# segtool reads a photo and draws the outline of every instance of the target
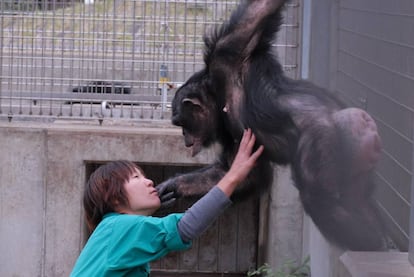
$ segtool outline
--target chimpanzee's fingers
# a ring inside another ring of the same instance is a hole
[[[171,207],[175,204],[176,198],[172,198],[166,201],[161,202],[161,207],[162,209],[166,209]]]
[[[169,192],[164,194],[159,195],[159,196],[161,203],[163,203],[169,201],[169,199],[170,199],[174,198],[174,194],[176,194],[172,191],[173,192]]]
[[[156,186],[155,188],[157,191],[160,197],[162,195],[167,191],[168,191],[168,189],[170,185],[168,181],[167,181],[165,182],[164,182]]]

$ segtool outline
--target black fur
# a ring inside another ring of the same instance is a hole
[[[385,247],[385,238],[381,222],[372,198],[373,185],[371,175],[380,153],[380,140],[373,119],[365,112],[358,109],[349,109],[333,94],[308,82],[286,77],[278,60],[272,50],[271,44],[282,23],[282,5],[285,1],[270,0],[242,1],[229,20],[211,34],[205,35],[205,68],[191,77],[176,93],[173,103],[172,123],[182,127],[186,147],[192,147],[194,156],[203,148],[218,142],[223,148],[217,163],[193,173],[179,176],[166,181],[158,187],[161,193],[173,191],[179,196],[202,195],[215,185],[228,169],[236,152],[243,129],[250,127],[256,135],[258,143],[264,145],[265,151],[247,180],[240,189],[244,196],[252,195],[252,191],[264,191],[272,182],[272,163],[291,165],[293,178],[299,191],[304,208],[327,239],[346,249],[357,250],[379,250]]]

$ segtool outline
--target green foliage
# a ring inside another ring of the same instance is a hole
[[[258,268],[257,270],[250,270],[247,274],[248,277],[256,276],[267,277],[305,277],[310,276],[310,264],[309,266],[310,257],[308,256],[302,263],[298,265],[293,261],[288,261],[282,265],[282,267],[275,272],[273,272],[272,268],[266,263]]]

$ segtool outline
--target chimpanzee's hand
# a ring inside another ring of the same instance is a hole
[[[161,205],[160,209],[166,209],[174,205],[175,202],[178,196],[177,191],[177,183],[173,180],[175,179],[170,179],[163,182],[156,186],[161,203]]]

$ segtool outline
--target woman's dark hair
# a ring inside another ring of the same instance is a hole
[[[126,192],[123,185],[128,182],[130,177],[138,170],[143,173],[142,169],[132,162],[123,160],[109,162],[101,166],[92,173],[86,185],[83,200],[85,212],[88,227],[92,232],[101,221],[104,215],[111,212],[115,212],[115,208],[119,206],[125,206],[129,204]]]

